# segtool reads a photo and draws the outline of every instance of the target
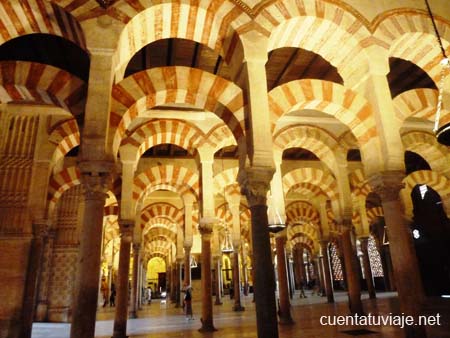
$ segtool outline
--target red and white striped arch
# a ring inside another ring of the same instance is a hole
[[[153,203],[148,205],[142,209],[140,219],[140,224],[142,229],[151,219],[158,217],[165,217],[169,219],[174,223],[179,224],[184,224],[184,215],[182,210],[177,208],[172,204],[164,202]]]
[[[297,235],[299,234],[304,235],[316,241],[319,239],[319,233],[317,225],[315,227],[313,224],[309,223],[304,223],[302,224],[297,224],[293,226],[288,226],[287,237],[288,239],[293,238]]]
[[[112,105],[110,118],[112,149],[116,155],[119,146],[131,122],[142,113],[153,107],[170,103],[181,103],[191,105],[197,108],[216,113],[230,129],[237,141],[243,136],[244,124],[244,104],[242,90],[233,83],[222,78],[198,69],[177,66],[173,67],[154,68],[134,74],[115,85],[112,90]],[[217,104],[221,104],[228,109],[216,110]]]
[[[289,191],[285,193],[285,196],[289,196],[287,195],[292,192],[303,195],[308,198],[310,197],[327,196],[326,194],[321,188],[314,184],[306,182],[302,183],[298,183],[292,186]]]
[[[64,192],[74,186],[81,184],[80,178],[81,176],[79,169],[76,166],[66,168],[59,172],[55,174],[50,178],[48,192],[47,196],[48,204],[48,209],[47,214],[49,219],[51,219],[55,210],[57,202]]]
[[[215,208],[215,217],[217,217],[230,231],[232,228],[232,215],[228,207],[227,208],[227,203],[222,203],[222,204]]]
[[[293,225],[300,222],[311,223],[318,225],[320,224],[320,217],[319,213],[316,209],[311,203],[304,201],[294,201],[296,202],[289,203],[286,207],[286,223],[289,225]]]
[[[374,208],[370,208],[366,209],[367,216],[369,224],[372,224],[376,222],[378,217],[384,217],[384,213],[382,207],[372,207]]]
[[[163,186],[170,186],[182,196],[184,193],[193,193],[198,200],[199,192],[199,181],[198,174],[193,172],[187,168],[173,165],[161,165],[152,167],[141,173],[134,179],[133,192],[133,199],[138,202],[145,192],[150,190],[155,187],[161,188]]]
[[[412,217],[413,213],[413,209],[411,195],[412,189],[417,185],[427,185],[433,189],[442,197],[446,196],[450,194],[450,180],[444,176],[434,171],[426,170],[420,170],[412,173],[403,179],[405,186],[400,192],[401,197],[405,208],[405,213],[407,217]]]
[[[168,119],[169,120],[160,119],[156,120],[152,120],[136,128],[127,138],[122,141],[122,145],[129,144],[133,145],[137,150],[137,159],[146,151],[156,145],[161,144],[174,144],[188,151],[190,154],[194,154],[196,148],[205,141],[204,133],[197,127],[185,121]]]
[[[108,205],[104,207],[104,217],[114,216],[118,216],[119,214],[119,209],[117,201],[116,203]]]
[[[283,47],[299,47],[317,53],[337,68],[345,83],[349,88],[353,88],[369,71],[368,65],[369,63],[365,48],[370,45],[383,43],[372,36],[368,28],[368,23],[349,6],[345,7],[329,2],[312,2],[305,0],[290,0],[271,2],[256,16],[255,22],[261,26],[269,39],[268,51]]]
[[[338,194],[337,189],[337,184],[336,180],[331,173],[315,168],[299,168],[291,171],[287,173],[283,176],[283,189],[286,196],[292,188],[299,184],[308,183],[316,186],[328,196],[332,200],[336,199]]]
[[[416,153],[425,159],[432,169],[438,172],[443,172],[448,169],[450,162],[450,155],[446,146],[439,144],[434,134],[421,131],[412,131],[400,135],[406,151],[411,151]]]
[[[312,79],[305,79],[301,80],[295,80],[276,87],[269,92],[269,106],[271,114],[271,121],[274,128],[279,118],[286,114],[297,110],[308,109],[317,110],[333,116],[349,128],[355,136],[360,146],[364,145],[377,134],[375,121],[370,103],[362,96],[348,89],[343,86],[332,82]]]
[[[400,9],[383,13],[377,20],[374,35],[377,39],[382,40],[389,46],[389,57],[396,57],[410,61],[422,69],[437,83],[439,82],[440,67],[439,63],[442,59],[441,51],[437,43],[433,27],[430,23],[430,18],[426,11],[418,11],[415,13],[410,9]],[[444,48],[448,49],[450,38],[450,23],[444,20],[440,17],[436,17],[435,20]]]
[[[301,233],[297,233],[294,237],[289,239],[290,242],[292,247],[294,247],[300,245],[304,245],[308,251],[309,250],[312,254],[313,253],[317,250],[315,250],[316,246],[314,240],[310,237],[306,235]]]
[[[85,37],[79,22],[66,10],[62,8],[53,1],[31,0],[1,0],[0,5],[0,45],[15,38],[25,35],[39,33],[55,35],[66,39],[74,43],[84,49],[86,49]]]
[[[155,223],[144,233],[144,241],[151,241],[158,238],[165,238],[170,241],[174,243],[176,242],[177,232],[170,229],[163,225],[162,225]]]
[[[52,127],[54,128],[49,132],[49,141],[57,145],[57,146],[52,157],[52,163],[55,164],[61,159],[72,149],[80,144],[80,135],[77,122],[74,118],[63,121]]]
[[[219,194],[223,195],[225,190],[228,186],[233,185],[237,183],[238,167],[234,167],[225,170],[214,176],[213,180],[214,192],[215,194]]]
[[[349,180],[351,191],[352,191],[352,195],[357,196],[367,196],[372,190],[365,177],[364,173],[362,169],[358,168],[349,174]]]
[[[142,0],[129,0],[121,4],[120,11],[129,10],[121,20],[127,23],[120,36],[118,46],[116,74],[116,79],[122,80],[129,60],[144,46],[161,39],[176,38],[191,40],[207,46],[218,53],[228,62],[237,47],[239,39],[237,31],[242,31],[250,22],[250,17],[231,1],[208,0],[200,2],[193,0],[186,0],[149,5]]]
[[[283,151],[290,148],[299,147],[309,150],[317,156],[320,160],[326,164],[332,172],[336,167],[336,158],[334,153],[339,149],[339,145],[333,137],[326,131],[316,127],[301,125],[297,125],[284,128],[277,132],[274,136],[275,151],[278,151],[281,161],[281,156]]]
[[[57,106],[75,115],[80,115],[83,111],[83,103],[85,99],[86,86],[84,82],[67,72],[63,70],[47,65],[36,63],[21,61],[0,61],[0,102],[24,101]]]

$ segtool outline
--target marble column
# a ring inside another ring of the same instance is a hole
[[[370,178],[369,182],[373,189],[381,198],[385,221],[388,231],[389,245],[400,306],[401,312],[416,318],[421,314],[425,297],[417,258],[411,231],[402,212],[403,208],[399,197],[399,193],[403,186],[402,180],[404,176],[403,172],[399,171],[390,171],[377,174]],[[405,334],[406,338],[419,337],[427,337],[425,327],[421,326],[405,326]]]
[[[243,286],[243,293],[246,297],[248,295],[249,287],[248,278],[248,274],[247,255],[246,244],[242,245],[242,266]]]
[[[177,265],[176,261],[172,263],[171,272],[171,289],[170,287],[171,293],[171,297],[170,295],[171,302],[176,304],[177,302],[177,287],[176,283],[177,275]]]
[[[360,280],[358,271],[359,267],[356,254],[355,248],[352,242],[351,235],[351,230],[349,224],[344,231],[342,235],[342,246],[346,269],[346,280],[348,289],[349,307],[352,314],[363,314],[363,308],[361,300],[361,291]]]
[[[240,278],[239,263],[239,259],[240,241],[234,241],[233,245],[234,249],[233,253],[232,254],[232,271],[234,290],[234,302],[233,311],[244,311],[245,309],[241,304],[241,285]]]
[[[183,283],[186,285],[190,285],[191,283],[191,264],[190,266],[191,260],[191,246],[189,245],[184,245],[184,279]]]
[[[213,262],[215,269],[215,276],[214,281],[215,281],[214,285],[215,289],[215,305],[222,305],[221,294],[221,256],[217,255],[213,257]]]
[[[376,298],[376,294],[374,284],[371,267],[370,263],[370,259],[368,249],[368,237],[362,237],[358,239],[360,240],[361,250],[363,254],[363,258],[364,276],[365,278],[370,299],[374,299]]]
[[[211,275],[211,242],[213,226],[213,223],[203,219],[200,222],[199,229],[202,241],[201,250],[201,277],[202,299],[202,315],[201,319],[202,327],[198,330],[201,332],[207,332],[216,331],[213,322],[212,290]]]
[[[128,304],[129,282],[128,277],[129,273],[131,244],[133,235],[134,221],[124,220],[120,220],[119,223],[121,236],[119,258],[119,263],[117,281],[117,286],[116,288],[117,292],[115,314],[113,330],[113,338],[126,338],[128,311]]]
[[[175,298],[176,305],[174,306],[178,308],[182,306],[181,295],[182,283],[181,279],[182,275],[182,265],[184,260],[184,256],[177,256],[176,258],[175,279]]]
[[[131,309],[130,310],[130,318],[136,318],[138,317],[137,313],[138,307],[139,284],[139,260],[140,248],[140,244],[136,243],[133,243],[133,267],[132,288],[130,304]]]
[[[33,222],[33,238],[31,242],[30,250],[24,295],[24,300],[22,310],[22,324],[20,338],[31,338],[32,325],[35,313],[36,304],[39,284],[41,268],[45,242],[48,232],[48,224],[47,220],[38,220]]]
[[[322,258],[319,254],[317,257],[312,260],[315,276],[316,281],[318,285],[318,292],[323,295],[325,292],[323,276],[322,262]]]
[[[327,302],[330,303],[334,303],[333,284],[332,276],[330,270],[329,256],[328,245],[328,241],[323,239],[320,243],[322,254],[322,260],[323,268],[324,276],[323,274],[325,292],[327,297]]]
[[[277,270],[278,277],[279,295],[279,320],[280,324],[287,325],[294,323],[291,316],[290,307],[291,306],[289,298],[288,281],[287,275],[286,256],[285,252],[286,234],[284,230],[282,233],[276,235],[276,248]]]
[[[107,183],[109,176],[102,172],[90,172],[84,171],[83,163],[79,163],[82,168],[81,180],[84,191],[84,208],[82,226],[80,237],[80,248],[78,258],[78,265],[72,316],[72,322],[70,334],[70,338],[93,338],[95,334],[95,328],[100,272],[101,251],[103,218],[103,210],[107,196]]]
[[[273,269],[272,254],[268,225],[267,202],[267,194],[269,190],[272,173],[266,169],[251,168],[247,170],[247,176],[241,184],[241,188],[247,198],[251,213],[252,256],[253,257],[252,266],[255,305],[257,324],[257,334],[258,338],[278,338],[277,308],[275,296],[275,278]]]

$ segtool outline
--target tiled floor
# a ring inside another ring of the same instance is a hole
[[[249,338],[256,337],[256,324],[254,303],[251,296],[243,298],[244,312],[232,312],[232,301],[224,297],[222,305],[214,306],[214,324],[218,331],[211,333],[198,333],[200,326],[199,316],[201,312],[201,302],[193,302],[194,315],[195,319],[191,321],[186,321],[181,309],[175,308],[173,304],[161,304],[156,300],[149,306],[145,306],[139,313],[139,319],[129,319],[127,328],[130,338],[172,338],[176,337],[197,338],[206,338],[210,337],[223,338]],[[297,337],[302,338],[342,338],[356,336],[342,332],[354,329],[367,329],[375,333],[357,335],[357,337],[375,337],[398,338],[403,337],[402,330],[396,327],[385,326],[369,327],[351,327],[321,326],[320,321],[320,315],[344,315],[348,314],[346,293],[335,293],[336,300],[336,304],[326,304],[326,298],[308,295],[307,299],[300,299],[297,294],[292,301],[292,314],[295,324],[288,326],[279,325],[279,336],[283,338]],[[363,295],[363,302],[366,313],[381,314],[387,314],[397,311],[396,295],[391,293],[380,293],[377,300],[367,300],[367,295]],[[60,324],[34,323],[32,338],[69,338],[70,324]],[[100,310],[97,317],[96,337],[110,338],[112,334],[114,311],[110,308]]]

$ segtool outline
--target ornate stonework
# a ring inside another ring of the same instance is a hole
[[[267,194],[270,189],[270,183],[272,179],[274,173],[274,169],[270,168],[254,168],[248,168],[239,172],[238,179],[241,186],[241,191],[247,198],[250,207],[256,205],[266,205],[267,199]]]
[[[399,194],[400,190],[404,188],[404,184],[402,181],[404,177],[404,173],[400,171],[388,171],[386,172],[378,173],[369,178],[368,181],[374,192],[378,194],[384,202],[393,201],[399,198]]]

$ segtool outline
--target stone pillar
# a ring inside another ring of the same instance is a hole
[[[119,221],[121,235],[118,272],[117,282],[117,286],[116,288],[117,292],[115,314],[113,332],[113,338],[127,338],[126,334],[128,313],[128,304],[129,282],[128,277],[129,273],[131,244],[133,236],[134,221],[124,220]]]
[[[324,278],[323,261],[323,257],[322,255],[318,255],[317,259],[315,261],[315,268],[317,268],[319,284],[319,293],[323,296],[325,296],[325,283]]]
[[[251,212],[252,255],[253,257],[252,265],[253,271],[254,294],[257,323],[257,334],[259,338],[278,338],[278,327],[276,310],[275,287],[275,278],[273,269],[272,254],[268,225],[267,204],[267,193],[270,186],[270,182],[273,172],[265,168],[251,168],[246,170],[246,175],[240,183],[243,191],[246,196]]]
[[[246,297],[248,294],[249,288],[248,277],[248,273],[247,254],[246,245],[248,244],[244,244],[243,246],[242,244],[242,266],[243,286],[243,293]]]
[[[48,227],[47,220],[37,220],[33,222],[33,237],[30,248],[24,295],[24,300],[22,310],[22,325],[20,337],[23,338],[31,338],[32,325],[35,313],[36,302],[37,298],[39,278],[40,274],[44,249],[44,243],[47,236]]]
[[[332,276],[330,270],[329,256],[328,245],[328,241],[323,239],[320,243],[322,254],[322,260],[323,268],[324,276],[323,274],[325,292],[327,297],[327,302],[330,303],[334,303],[333,287],[333,283]]]
[[[371,267],[370,263],[370,259],[368,251],[368,237],[363,237],[359,238],[361,249],[361,250],[363,254],[363,258],[364,276],[366,280],[367,287],[370,299],[374,299],[376,298],[376,294],[374,284]]]
[[[347,290],[347,280],[345,262],[343,251],[342,240],[342,236],[339,236],[336,242],[336,248],[338,257],[341,264],[342,271],[343,277],[343,284],[344,290]]]
[[[201,258],[202,262],[201,267],[201,276],[202,298],[202,316],[201,320],[202,326],[199,330],[201,332],[207,332],[216,331],[213,322],[212,292],[211,273],[211,243],[213,224],[210,220],[201,219],[199,229],[202,240],[202,245]]]
[[[181,282],[182,270],[182,266],[184,258],[184,256],[177,256],[176,258],[175,279],[175,299],[176,305],[174,306],[178,308],[182,306],[181,298],[182,280]]]
[[[361,300],[361,291],[360,280],[358,271],[359,267],[356,254],[355,248],[352,242],[351,235],[351,230],[348,224],[342,235],[342,246],[346,269],[346,280],[348,289],[349,307],[352,314],[363,314],[363,308]]]
[[[177,292],[176,288],[177,288],[176,282],[177,270],[177,265],[176,261],[172,263],[171,274],[171,294],[170,298],[172,303],[177,303]]]
[[[421,312],[425,298],[421,277],[411,231],[402,213],[402,205],[399,199],[399,193],[403,186],[402,179],[404,175],[403,172],[391,171],[377,174],[370,178],[369,182],[373,189],[381,198],[385,221],[388,231],[389,245],[400,305],[400,310],[407,315],[417,317]],[[405,326],[405,334],[407,338],[416,337],[426,337],[426,332],[424,326]]]
[[[108,177],[106,167],[102,172],[94,171],[87,171],[89,164],[79,163],[82,170],[82,174],[81,179],[85,197],[83,220],[80,238],[80,248],[78,258],[78,265],[72,316],[72,322],[70,334],[70,338],[93,338],[95,334],[95,328],[100,272],[101,251],[103,218],[103,210],[107,194],[107,183]]]
[[[221,296],[221,256],[217,255],[213,257],[213,262],[215,269],[215,277],[214,279],[215,281],[214,285],[215,289],[215,305],[222,305]]]
[[[139,287],[139,260],[140,248],[140,244],[136,243],[133,243],[133,273],[132,284],[133,282],[130,304],[131,307],[130,312],[130,318],[137,318],[138,303]]]
[[[279,317],[280,323],[285,325],[294,323],[291,316],[290,309],[290,305],[288,285],[287,271],[286,260],[285,248],[286,238],[286,232],[284,231],[281,233],[276,235],[276,248],[277,270],[278,277],[279,295]]]
[[[189,245],[184,245],[184,284],[186,285],[190,285],[191,283],[191,268],[190,264],[191,258],[191,246]]]
[[[244,311],[245,309],[241,304],[241,287],[240,278],[239,263],[239,259],[240,241],[234,241],[233,246],[234,250],[232,254],[232,269],[234,290],[234,303],[233,310],[236,311]]]

